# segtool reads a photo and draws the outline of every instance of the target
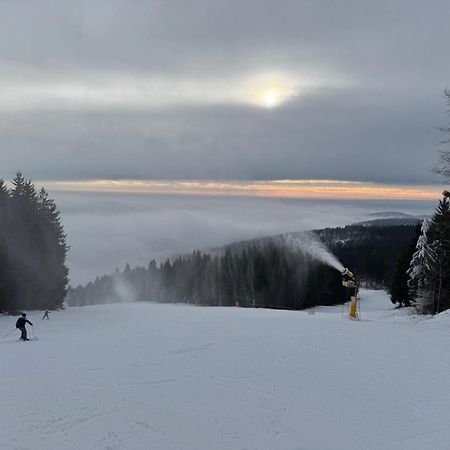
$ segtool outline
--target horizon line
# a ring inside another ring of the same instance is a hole
[[[306,179],[254,180],[250,181],[216,180],[155,180],[133,179],[91,179],[89,180],[41,180],[35,183],[44,186],[47,190],[62,192],[118,193],[158,195],[202,196],[207,197],[221,196],[226,197],[249,197],[293,199],[356,200],[438,200],[444,187],[440,188],[438,184],[434,185],[392,184],[360,181],[320,179],[316,180]]]

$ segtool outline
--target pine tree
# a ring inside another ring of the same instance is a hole
[[[432,293],[434,282],[434,277],[436,262],[436,245],[429,236],[432,225],[432,220],[425,219],[422,224],[420,235],[417,241],[416,248],[410,263],[407,273],[409,277],[408,283],[410,298],[414,300],[417,308],[419,312],[427,312],[430,308],[430,300]]]
[[[420,312],[435,314],[450,307],[450,276],[448,272],[450,265],[450,192],[444,191],[432,220],[424,221],[421,235],[418,240],[415,252],[408,272],[410,279],[409,284],[411,291],[417,298],[417,307]]]
[[[37,205],[37,195],[33,185],[30,181],[25,180],[21,173],[17,172],[16,176],[12,182],[13,186],[11,193],[11,209],[9,217],[8,230],[8,249],[9,263],[14,274],[13,299],[15,306],[19,309],[30,309],[33,305],[34,299],[38,293],[40,273],[39,260],[37,248],[38,242],[38,235],[36,219]]]
[[[61,307],[63,303],[67,290],[68,278],[68,269],[65,263],[66,256],[69,249],[66,240],[66,235],[61,220],[60,213],[53,199],[49,198],[48,194],[43,187],[39,193],[37,207],[39,232],[40,236],[40,263],[43,270],[42,282],[45,294],[41,301],[40,307],[44,309],[51,309]]]
[[[5,186],[4,182],[0,180],[0,310],[15,311],[22,309],[41,308],[50,309],[62,306],[66,292],[68,281],[68,270],[65,264],[67,250],[66,237],[61,222],[59,213],[53,200],[49,199],[47,193],[42,189],[38,195],[33,183],[25,179],[19,171],[12,183],[13,187],[10,192]]]
[[[415,292],[410,282],[411,280],[409,273],[410,265],[416,252],[416,245],[422,233],[422,228],[419,222],[416,227],[415,234],[398,259],[395,271],[389,290],[390,297],[393,304],[399,304],[400,307],[406,307],[411,305],[415,297]],[[414,264],[420,262],[416,260]]]
[[[450,195],[449,191],[443,191],[443,197],[440,201],[435,213],[430,230],[430,236],[433,240],[433,244],[435,253],[435,264],[433,282],[433,292],[432,313],[435,314],[444,310],[450,307],[450,302],[449,298],[450,292],[450,276],[448,272],[450,265],[450,203],[449,199]]]

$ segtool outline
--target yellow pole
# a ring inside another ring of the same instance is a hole
[[[351,298],[350,313],[349,311],[350,318],[357,319],[357,298],[356,296],[352,296]]]

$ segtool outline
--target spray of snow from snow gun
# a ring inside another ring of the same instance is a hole
[[[302,233],[285,234],[263,238],[259,240],[246,242],[239,246],[231,250],[237,252],[244,250],[246,245],[260,245],[261,247],[268,243],[274,243],[279,246],[288,248],[301,253],[307,254],[314,259],[338,271],[342,276],[342,284],[351,290],[350,297],[351,295],[350,317],[354,319],[358,318],[358,297],[357,299],[358,286],[353,274],[350,270],[346,268],[326,246],[314,232],[300,232]],[[219,253],[215,249],[214,254]]]
[[[315,234],[311,232],[304,232],[293,235],[289,234],[279,236],[284,242],[288,246],[308,254],[317,260],[335,269],[341,273],[343,273],[345,269],[342,263],[330,251],[323,242],[322,243]]]
[[[351,290],[350,297],[351,301],[349,313],[350,318],[354,319],[358,319],[358,285],[353,273],[349,269],[344,267],[342,263],[336,258],[319,238],[312,232],[306,232],[296,235],[282,235],[281,237],[285,243],[291,247],[307,253],[314,258],[342,273],[342,282],[343,286]]]

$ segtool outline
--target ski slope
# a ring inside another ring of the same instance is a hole
[[[384,292],[362,290],[361,321],[351,321],[342,315],[342,307],[319,307],[309,311],[285,311],[139,303],[72,308],[50,314],[50,321],[41,321],[42,312],[28,313],[39,341],[19,342],[17,332],[0,341],[1,369],[0,449],[77,449],[249,450],[332,449],[450,449],[450,315],[425,320],[395,310]],[[2,336],[14,327],[15,318],[1,317],[0,332]]]

